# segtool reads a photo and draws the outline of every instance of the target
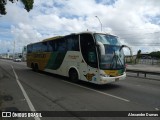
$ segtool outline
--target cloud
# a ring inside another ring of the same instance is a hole
[[[48,37],[51,37],[57,35],[62,35],[69,34],[73,32],[79,32],[88,30],[101,32],[99,20],[94,16],[98,16],[102,23],[104,32],[108,32],[117,35],[122,39],[122,43],[126,44],[132,47],[135,54],[137,53],[137,50],[142,49],[142,52],[149,52],[155,50],[160,50],[159,46],[160,44],[160,6],[159,8],[160,1],[158,0],[147,1],[145,0],[134,0],[134,2],[131,0],[83,0],[79,1],[75,0],[52,0],[48,1],[40,0],[35,0],[34,4],[34,8],[28,13],[19,2],[14,4],[8,2],[7,9],[7,15],[0,18],[0,27],[4,22],[9,27],[4,31],[11,31],[7,33],[4,33],[3,28],[0,29],[0,34],[7,34],[10,37],[3,39],[0,36],[0,44],[7,41],[6,45],[10,44],[8,43],[13,44],[13,40],[17,40],[17,51],[20,51],[21,47],[30,43],[38,41]],[[6,47],[1,46],[0,52],[6,51]],[[153,44],[155,46],[153,49]]]
[[[11,32],[14,37],[13,39],[14,39],[16,46],[16,47],[15,51],[18,52],[20,48],[21,49],[24,48],[22,47],[30,43],[32,43],[40,41],[42,36],[41,35],[35,28],[28,24],[20,23],[15,27],[16,26],[11,26]]]

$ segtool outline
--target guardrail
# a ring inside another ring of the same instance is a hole
[[[137,76],[138,78],[140,73],[145,75],[144,76],[145,78],[147,74],[154,75],[160,75],[160,72],[156,71],[147,71],[141,70],[131,69],[127,69],[126,72],[138,73],[137,74]]]
[[[11,58],[1,58],[0,56],[0,59],[10,60],[14,60]]]

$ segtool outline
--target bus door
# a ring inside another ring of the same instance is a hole
[[[80,67],[81,77],[82,80],[85,80],[95,82],[97,77],[98,66],[97,57],[95,43],[92,35],[87,33],[83,34],[81,34],[80,37],[81,51],[82,55],[82,59]]]

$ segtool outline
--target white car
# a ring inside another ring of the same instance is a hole
[[[16,58],[15,57],[14,62],[21,62],[21,59],[20,58]]]

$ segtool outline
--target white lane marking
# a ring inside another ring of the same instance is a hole
[[[130,102],[131,101],[124,98],[120,97],[110,94],[103,92],[93,89],[79,85],[74,83],[69,82],[62,80],[65,82],[73,85],[78,86],[82,88],[96,92],[101,94],[115,98],[126,102]]]
[[[35,73],[39,75],[44,76],[44,75],[40,73]]]
[[[36,111],[32,103],[27,94],[19,80],[19,79],[12,65],[11,65],[13,72],[15,76],[17,82],[24,96],[31,111]],[[38,117],[34,117],[35,120],[42,120]]]
[[[157,109],[156,107],[155,110],[159,111],[158,107]]]

